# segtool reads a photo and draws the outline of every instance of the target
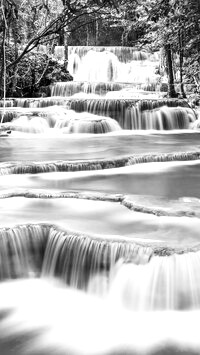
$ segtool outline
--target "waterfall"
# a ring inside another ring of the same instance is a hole
[[[160,63],[157,61],[153,61],[143,54],[136,51],[135,55],[133,55],[132,59],[129,63],[124,63],[119,60],[116,54],[109,50],[98,51],[91,49],[83,56],[77,58],[78,54],[71,55],[72,58],[69,57],[69,70],[72,74],[76,80],[83,81],[90,81],[97,82],[101,81],[110,82],[125,82],[132,83],[130,82],[147,83],[156,82],[157,76],[155,73],[156,68]],[[94,67],[92,71],[90,70],[91,66]]]
[[[0,229],[0,280],[6,279],[38,276],[42,273],[42,277],[57,276],[71,286],[78,288],[85,289],[91,277],[102,272],[107,272],[114,266],[118,259],[123,258],[128,259],[135,263],[144,263],[148,262],[153,252],[151,248],[147,247],[143,247],[134,243],[123,240],[108,239],[107,241],[95,237],[82,235],[75,232],[63,231],[50,225],[40,224],[36,225],[27,225],[17,226],[13,228],[4,228]]]
[[[152,54],[129,47],[72,47],[68,46],[69,58],[68,69],[73,76],[75,81],[73,83],[67,82],[56,83],[52,88],[51,93],[52,96],[71,96],[78,93],[91,93],[101,95],[106,95],[107,92],[120,91],[125,88],[130,89],[134,87],[138,90],[152,91],[159,90],[159,86],[157,82],[156,68],[159,68],[159,54],[156,53]],[[64,56],[64,47],[60,46],[56,46],[54,54],[58,60],[63,60]]]
[[[104,115],[115,119],[123,129],[155,129],[159,130],[180,129],[185,129],[189,128],[190,123],[195,121],[196,119],[194,112],[188,107],[187,103],[183,101],[170,99],[162,100],[133,100],[97,99],[80,100],[73,99],[69,99],[68,104],[69,108],[78,112],[86,111],[94,114],[103,116]]]
[[[67,97],[72,96],[78,93],[82,92],[86,94],[96,94],[101,96],[105,96],[108,92],[117,91],[119,91],[125,88],[129,88],[132,87],[132,84],[111,82],[81,82],[77,82],[73,81],[75,82],[58,82],[53,85],[52,86],[51,92],[51,96],[56,96],[56,97],[60,96]],[[137,84],[135,85],[137,89],[142,88],[142,84],[139,85]]]
[[[97,116],[90,114],[85,114],[85,113],[80,117],[76,118],[69,121],[67,133],[94,133],[99,134],[122,130],[121,129],[121,128],[117,122],[113,119],[108,117],[98,116]]]
[[[69,55],[69,61],[68,70],[74,75],[76,80],[82,80],[82,78],[87,81],[111,81],[134,82],[136,81],[141,82],[141,75],[142,77],[142,81],[147,82],[153,79],[155,69],[159,64],[159,58],[158,54],[150,54],[146,52],[140,51],[130,47],[90,47],[68,47]],[[62,61],[64,57],[64,47],[58,46],[55,49],[55,56],[57,59]],[[87,69],[92,67],[88,64],[91,63],[93,68],[92,73]],[[140,70],[140,75],[135,76],[134,72]]]
[[[68,284],[74,287],[83,289],[87,287],[88,282],[93,275],[103,272],[107,272],[114,266],[118,259],[123,258],[128,259],[135,263],[144,263],[148,262],[152,252],[151,248],[141,247],[133,243],[124,241],[122,242],[109,240],[99,240],[87,236],[69,233],[57,231],[58,230],[51,229],[49,238],[45,254],[43,268],[43,275],[52,275],[61,277]]]
[[[11,228],[0,228],[0,278],[1,280],[13,278],[24,278],[36,276],[40,275],[44,255],[45,245],[47,240],[48,232],[48,227],[44,226],[34,225],[24,225]]]
[[[181,255],[174,254],[166,257],[153,256],[148,264],[144,265],[125,264],[116,271],[116,274],[110,289],[110,298],[114,297],[115,301],[118,302],[127,308],[135,311],[140,310],[144,311],[165,310],[180,310],[199,309],[200,305],[200,278],[199,274],[200,260],[200,252],[195,252],[185,253]],[[118,301],[116,301],[116,295],[118,295]]]
[[[150,54],[144,51],[140,51],[133,47],[113,46],[94,46],[96,47],[90,46],[69,46],[69,56],[74,55],[72,54],[77,54],[80,59],[86,55],[89,51],[94,50],[98,52],[102,52],[107,51],[112,53],[117,56],[117,57],[121,62],[126,63],[131,61],[132,60],[137,60],[139,61],[144,60],[148,58],[153,61],[159,60],[159,56],[158,53],[154,53]],[[64,53],[64,48],[60,46],[59,48],[60,52]],[[57,51],[57,47],[55,47],[55,52]]]
[[[21,115],[20,117],[13,120],[11,125],[9,126],[11,130],[24,132],[29,133],[44,133],[47,129],[49,127],[48,123],[45,119],[41,117],[35,116],[34,115],[30,117],[26,115],[26,116]]]
[[[142,310],[176,310],[195,309],[200,307],[199,269],[200,261],[200,251],[175,253],[169,254],[166,247],[166,256],[162,253],[162,249],[139,245],[127,239],[111,238],[103,239],[69,231],[61,230],[51,225],[23,225],[12,228],[4,228],[0,230],[0,246],[1,256],[0,274],[1,280],[5,279],[35,276],[40,274],[44,277],[57,276],[72,287],[83,289],[91,288],[90,280],[97,275],[104,275],[107,279],[107,287],[108,297],[118,304],[135,311]]]
[[[51,113],[41,111],[39,115],[29,111],[24,115],[18,114],[15,112],[15,117],[8,123],[8,116],[5,122],[2,126],[2,130],[9,130],[35,134],[40,133],[44,133],[48,132],[51,128],[55,128],[55,130],[59,130],[63,133],[85,133],[100,134],[112,132],[121,130],[120,125],[113,119],[108,117],[102,116],[98,116],[85,112],[81,113],[77,113],[72,110],[62,110],[63,115],[59,115],[59,112]]]
[[[4,118],[3,121],[4,123],[11,122],[16,116],[17,118],[17,113],[14,111],[5,110],[5,113],[3,117],[3,111],[0,110],[0,121],[2,117]]]
[[[17,107],[26,108],[43,108],[52,106],[57,105],[63,105],[65,101],[63,98],[58,97],[54,98],[56,97],[51,98],[41,98],[25,99],[27,98],[16,99],[16,105]]]
[[[92,50],[98,52],[109,52],[114,54],[121,62],[126,63],[135,60],[139,61],[148,59],[151,61],[159,61],[159,54],[157,53],[149,53],[145,51],[139,51],[137,48],[131,47],[109,46],[68,46],[68,51],[69,57],[74,57],[72,56],[76,55],[81,59],[90,51]],[[63,60],[64,56],[64,46],[56,46],[54,50],[54,54],[57,59],[59,60]]]
[[[9,100],[9,99],[5,101],[5,107],[13,107],[13,100]],[[3,102],[4,101],[0,100],[0,107],[3,107]]]
[[[188,129],[192,123],[197,119],[192,109],[189,108],[186,101],[175,99],[162,99],[158,100],[152,99],[105,99],[100,98],[90,99],[78,99],[67,97],[53,97],[49,98],[35,99],[16,99],[17,106],[5,113],[5,122],[11,122],[11,125],[5,127],[11,129],[25,132],[40,133],[51,127],[60,128],[68,127],[69,121],[72,128],[64,133],[78,132],[83,133],[106,133],[115,130],[123,129],[140,130],[138,129],[147,130],[151,129],[160,130]],[[23,115],[22,108],[27,108],[26,115]],[[97,129],[98,122],[100,122],[101,128]],[[106,128],[102,128],[104,124],[105,121]],[[117,121],[118,125],[111,120]],[[91,115],[86,115],[87,111]],[[56,105],[63,106],[58,108]],[[108,117],[107,120],[102,117]]]
[[[43,133],[49,128],[65,128],[69,126],[71,129],[65,129],[62,133],[105,133],[122,128],[128,130],[163,130],[186,129],[196,127],[194,123],[196,119],[195,113],[188,107],[188,103],[184,100],[159,98],[140,93],[140,89],[144,92],[159,90],[156,71],[160,64],[159,53],[148,53],[144,51],[139,51],[135,48],[125,47],[69,47],[69,70],[74,75],[75,81],[56,83],[51,88],[51,97],[36,99],[38,98],[26,99],[27,98],[11,99],[7,100],[7,108],[4,117],[4,122],[12,122],[11,126],[5,128],[16,131],[20,131],[28,133]],[[40,109],[49,108],[49,111],[44,118],[44,113],[37,113],[37,116],[41,116],[48,121],[48,117],[53,109],[53,107],[58,105],[77,112],[87,112],[97,116],[102,116],[109,117],[105,124],[106,128],[102,127],[97,129],[97,121],[102,122],[102,117],[95,118],[91,121],[83,119],[85,116],[77,116],[75,120],[70,122],[68,120],[61,119],[59,123],[46,125],[44,120],[33,117],[26,119],[25,117],[21,118],[17,112],[16,108],[25,108]],[[61,61],[64,53],[64,48],[60,46],[55,48],[54,56]],[[110,119],[117,120],[118,126],[114,124]],[[79,120],[86,121],[83,125]],[[13,126],[13,121],[17,118],[21,119],[15,121]],[[2,113],[0,109],[0,118]],[[87,96],[90,94],[94,96]]]

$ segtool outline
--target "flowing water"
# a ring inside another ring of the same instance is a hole
[[[167,99],[161,89],[157,73],[160,64],[158,54],[152,54],[125,47],[69,47],[69,69],[75,78],[75,82],[57,83],[51,87],[51,97],[45,98],[7,99],[6,109],[0,108],[2,124],[0,138],[0,300],[0,355],[51,355],[143,355],[200,354],[200,343],[198,329],[200,306],[200,149],[200,134],[198,128],[198,115],[190,107],[187,101],[178,99]],[[57,47],[54,52],[58,60],[63,60],[63,47]]]

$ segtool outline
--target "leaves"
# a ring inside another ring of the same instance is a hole
[[[23,65],[28,74],[22,72],[22,77],[29,82],[33,63],[28,63],[35,58],[35,54],[30,54],[41,44],[49,44],[58,39],[62,32],[68,30],[70,44],[82,45],[88,43],[100,45],[122,45],[142,47],[152,51],[160,50],[169,44],[174,58],[181,58],[181,65],[178,60],[173,59],[174,71],[179,70],[182,64],[184,79],[193,81],[192,71],[198,72],[200,60],[199,56],[200,50],[200,1],[194,0],[47,0],[4,0],[6,20],[8,24],[6,43],[7,49],[7,68],[12,78],[12,68],[18,67],[18,76]],[[35,65],[35,70],[41,75],[43,59],[41,55]],[[2,42],[3,26],[3,14],[0,9],[0,42]],[[65,76],[64,71],[55,69],[55,75]],[[9,56],[8,51],[14,53]],[[0,60],[0,74],[2,69]]]

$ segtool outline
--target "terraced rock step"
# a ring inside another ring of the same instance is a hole
[[[134,155],[118,159],[106,160],[74,161],[75,162],[69,161],[37,162],[19,163],[21,162],[9,163],[0,163],[0,175],[17,174],[32,174],[52,172],[69,172],[95,170],[100,170],[116,168],[134,165],[139,164],[157,162],[180,161],[185,161],[200,160],[200,151],[195,152],[183,152],[160,154],[152,154]]]
[[[122,194],[109,194],[90,192],[84,191],[86,192],[74,191],[66,192],[40,191],[13,191],[15,190],[3,193],[0,194],[0,199],[5,199],[17,197],[22,197],[32,199],[38,198],[39,199],[78,199],[109,202],[118,203],[130,210],[136,212],[158,216],[166,216],[183,217],[200,218],[200,200],[198,199],[185,198],[180,201],[176,201],[163,200],[162,203],[163,205],[158,206],[160,203],[159,199],[153,198],[153,201],[151,202],[152,197],[146,196],[140,196],[140,200],[136,195],[131,196],[127,196]]]

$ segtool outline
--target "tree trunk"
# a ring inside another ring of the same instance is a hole
[[[64,33],[64,64],[67,71],[68,63],[68,33],[65,28]]]
[[[5,28],[3,28],[3,37],[1,46],[0,61],[0,98],[2,98],[4,90],[4,71],[5,57],[4,59],[5,53],[4,49],[5,45]]]
[[[67,31],[67,27],[66,26],[63,30],[64,47],[64,62],[65,68],[67,71],[68,65],[68,39],[69,35]],[[64,10],[65,10],[67,6],[67,2],[66,0],[62,0],[63,2]]]
[[[7,23],[5,15],[4,6],[2,2],[1,7],[3,18],[3,30],[2,49],[2,54],[1,52],[2,59],[2,63],[0,75],[0,95],[1,99],[3,96],[3,113],[0,122],[0,124],[2,124],[4,119],[6,103],[6,45]]]
[[[184,99],[185,97],[186,99],[186,95],[184,90],[183,77],[183,41],[182,36],[180,30],[179,32],[179,58],[180,74],[180,85],[181,93]]]
[[[86,30],[86,46],[89,46],[90,41],[89,30],[89,25],[87,25]]]
[[[3,30],[2,37],[3,35],[0,55],[1,59],[0,76],[0,98],[4,97],[4,110],[5,108],[6,89],[6,36],[7,24],[5,16],[4,7],[2,2],[1,6],[2,4],[1,8],[3,17]],[[2,124],[2,119],[1,122]],[[4,114],[3,115],[4,117]]]
[[[64,31],[62,28],[59,32],[58,43],[59,46],[64,46]]]
[[[184,90],[183,75],[183,54],[181,50],[179,54],[180,71],[180,85],[181,93],[184,99],[185,97],[186,99],[186,94]]]
[[[16,96],[17,77],[18,64],[17,64],[13,66],[12,75],[13,76],[11,90],[11,95],[12,97]],[[18,57],[18,46],[17,39],[18,41],[17,34],[17,28],[16,19],[14,19],[13,22],[13,26],[12,30],[14,42],[15,54],[15,61]]]
[[[98,18],[97,20],[96,18],[95,25],[96,25],[95,28],[96,32],[95,30],[95,46],[98,46],[99,30]]]
[[[167,61],[167,65],[168,83],[168,94],[170,98],[176,98],[177,96],[177,94],[175,90],[174,83],[174,76],[173,72],[172,55],[171,48],[170,44],[166,44],[165,47],[166,57]]]

